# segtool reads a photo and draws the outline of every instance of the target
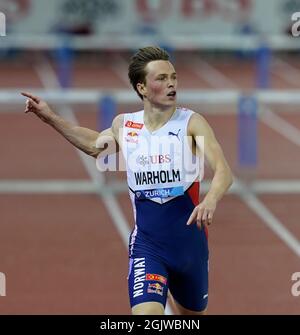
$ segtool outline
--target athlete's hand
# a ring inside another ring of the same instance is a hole
[[[216,207],[216,201],[208,199],[204,199],[200,204],[195,207],[187,223],[187,225],[189,225],[195,222],[200,229],[206,224],[206,225],[210,225],[212,222],[213,217]]]
[[[28,98],[26,102],[25,113],[31,112],[35,114],[43,121],[47,123],[48,122],[54,117],[57,115],[51,110],[51,109],[46,102],[42,100],[38,97],[26,92],[21,92],[22,95]]]

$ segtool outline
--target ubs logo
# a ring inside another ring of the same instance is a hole
[[[169,163],[171,162],[171,158],[169,154],[165,154],[167,155],[149,155],[151,156],[139,155],[137,158],[137,164],[144,166],[149,165],[156,164]]]

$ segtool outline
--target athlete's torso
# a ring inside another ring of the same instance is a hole
[[[157,130],[153,132],[148,131],[144,124],[144,111],[133,113],[124,114],[122,142],[122,149],[126,163],[128,185],[135,216],[136,224],[140,226],[145,226],[147,221],[147,207],[151,212],[151,218],[155,219],[155,213],[160,213],[160,221],[167,223],[172,215],[164,210],[178,204],[179,214],[185,215],[186,213],[190,213],[190,206],[183,206],[182,201],[186,193],[192,197],[192,205],[198,203],[199,199],[199,193],[195,188],[199,189],[200,162],[192,152],[187,135],[188,124],[191,116],[194,112],[184,108],[177,108],[173,115],[167,123]]]

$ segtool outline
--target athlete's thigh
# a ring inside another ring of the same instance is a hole
[[[207,308],[208,298],[208,252],[193,254],[193,258],[187,267],[182,266],[182,270],[178,269],[177,271],[169,271],[169,289],[175,301],[178,305],[179,309],[183,311],[181,314],[185,314],[183,310],[198,312],[203,312]]]
[[[160,260],[153,257],[154,256],[143,256],[131,258],[129,260],[128,288],[131,308],[139,304],[150,302],[155,302],[161,304],[164,308],[166,303],[168,287],[168,275],[167,270],[165,266]]]

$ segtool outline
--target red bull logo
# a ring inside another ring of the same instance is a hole
[[[154,284],[149,284],[147,289],[147,293],[153,293],[158,294],[162,296],[163,294],[163,287],[158,283],[152,283]]]
[[[135,131],[131,131],[127,133],[127,136],[133,136],[131,137],[138,136],[138,133],[134,132]]]
[[[138,133],[134,131],[129,131],[128,133],[127,131],[126,141],[129,142],[134,143],[138,143]]]

